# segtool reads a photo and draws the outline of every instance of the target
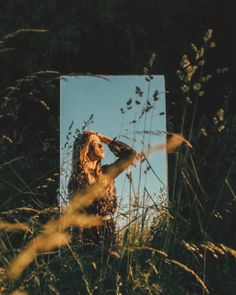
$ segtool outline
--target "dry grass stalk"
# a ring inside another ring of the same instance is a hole
[[[25,249],[21,251],[19,255],[14,258],[9,267],[7,271],[7,276],[12,279],[15,279],[19,277],[24,269],[35,259],[38,254],[44,251],[49,251],[55,248],[63,246],[69,243],[70,239],[70,235],[63,233],[53,233],[55,234],[47,235],[40,235],[31,241]]]
[[[0,222],[0,230],[3,230],[8,232],[15,231],[30,231],[30,229],[26,224],[22,223],[16,223],[14,224],[1,221]]]
[[[164,257],[168,257],[168,254],[165,252],[164,251],[153,248],[151,247],[143,246],[141,247],[133,247],[128,249],[129,252],[132,252],[136,250],[146,250],[150,251],[154,253],[156,253]]]
[[[183,264],[178,261],[171,259],[170,258],[169,262],[178,266],[182,269],[191,274],[195,277],[195,278],[201,285],[207,294],[209,294],[209,291],[203,280],[191,269],[187,267],[187,266]]]
[[[183,244],[186,249],[191,252],[195,255],[196,254],[201,258],[203,258],[203,254],[201,253],[200,252],[199,246],[198,248],[195,244],[191,243],[188,243],[184,241],[183,240]]]
[[[236,250],[233,249],[224,245],[225,244],[223,244],[218,245],[226,252],[230,253],[230,254],[236,258]]]
[[[14,213],[18,211],[30,211],[35,213],[39,213],[41,211],[28,207],[20,207],[18,208],[13,209],[6,211],[4,211],[0,213],[2,215],[8,215],[12,213]]]
[[[64,215],[58,220],[49,221],[45,226],[44,229],[44,234],[50,235],[56,232],[60,232],[66,230],[67,228],[74,227],[85,228],[83,227],[89,228],[94,226],[98,226],[101,224],[101,220],[102,221],[100,216],[80,214],[73,213],[75,214],[69,215],[70,214]]]
[[[63,246],[69,243],[70,238],[67,234],[63,233],[65,229],[72,226],[77,227],[86,227],[99,226],[101,223],[101,217],[97,216],[87,216],[83,214],[79,214],[79,210],[90,205],[97,199],[101,197],[106,187],[114,177],[129,166],[131,160],[122,160],[118,166],[110,168],[105,175],[104,175],[95,183],[88,188],[75,194],[67,207],[58,220],[49,221],[44,227],[43,233],[30,242],[23,251],[21,251],[17,257],[15,257],[11,263],[7,272],[9,278],[14,279],[18,278],[22,272],[36,257],[40,253],[44,251],[49,251],[57,247]],[[174,135],[167,142],[167,144],[163,144],[153,148],[153,152],[165,148],[168,150],[172,150],[184,142],[184,138],[178,135]],[[168,256],[165,252],[150,248],[145,247],[146,250],[150,250],[158,253],[163,256]],[[135,162],[139,161],[143,158],[138,155]]]
[[[16,290],[12,293],[10,294],[13,295],[27,295],[28,293],[24,291]]]
[[[4,268],[0,267],[0,294],[4,294],[4,291],[6,291],[5,284],[7,278],[6,277],[6,272]]]
[[[180,262],[173,259],[169,259],[168,256],[169,255],[165,252],[154,248],[143,246],[145,247],[137,247],[129,248],[128,250],[129,252],[133,252],[136,250],[147,250],[153,252],[151,253],[156,253],[164,257],[165,257],[165,263],[172,264],[174,264],[178,266],[182,269],[188,272],[193,275],[196,279],[201,285],[204,289],[207,294],[209,294],[209,291],[207,287],[203,281],[193,270],[189,268],[185,265],[181,263]]]
[[[172,152],[178,147],[184,143],[189,147],[192,148],[192,147],[191,143],[187,140],[180,134],[172,134],[172,135],[168,141],[167,140],[166,148],[168,153]]]
[[[201,247],[206,249],[207,250],[212,253],[215,258],[219,258],[218,257],[217,253],[218,254],[224,255],[225,253],[229,253],[236,258],[236,250],[233,249],[223,244],[216,245],[213,243],[208,241],[207,243],[201,244]]]
[[[191,143],[184,138],[181,134],[172,134],[172,136],[168,139],[166,143],[159,144],[152,146],[149,150],[149,151],[148,155],[161,150],[166,149],[167,152],[170,153],[171,153],[177,148],[184,143],[191,148],[193,148],[192,147]]]
[[[48,32],[48,30],[42,29],[25,29],[21,28],[23,29],[19,29],[12,33],[6,35],[1,39],[6,40],[16,37],[16,35],[20,34],[21,33],[27,33],[31,32],[36,33],[43,33]]]

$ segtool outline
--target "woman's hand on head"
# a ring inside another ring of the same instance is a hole
[[[111,143],[112,139],[105,135],[98,133],[97,135],[101,141],[102,142],[108,145],[109,144]]]
[[[100,140],[102,142],[108,145],[109,144],[111,143],[112,139],[105,135],[100,133],[98,133],[92,130],[87,130],[83,132],[86,134],[91,135],[93,134],[97,136]]]
[[[90,134],[88,135],[93,134],[97,134],[95,131],[91,130],[87,130],[82,133],[86,134]]]

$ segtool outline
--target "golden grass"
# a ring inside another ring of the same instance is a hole
[[[152,146],[149,150],[149,151],[148,155],[159,151],[162,150],[167,149],[165,150],[169,153],[171,153],[177,148],[184,143],[191,148],[193,148],[192,147],[191,143],[184,138],[181,134],[172,134],[172,136],[168,139],[166,143],[159,144]]]
[[[209,241],[207,241],[207,242],[200,245],[203,248],[207,250],[216,258],[218,258],[218,254],[225,255],[227,253],[231,254],[232,256],[236,258],[236,250],[233,249],[223,244],[221,244],[217,245]]]
[[[74,213],[70,215],[68,214],[64,215],[58,220],[49,221],[45,226],[44,229],[44,233],[50,235],[48,234],[52,234],[55,232],[60,232],[65,230],[70,227],[74,227],[85,228],[83,227],[89,228],[94,226],[98,226],[100,225],[102,221],[100,216],[92,215],[79,214]]]
[[[4,268],[0,267],[0,294],[4,294],[5,288],[6,276],[6,272]]]
[[[70,241],[70,236],[63,231],[70,227],[86,227],[99,226],[102,221],[100,216],[94,216],[82,214],[78,211],[84,208],[90,206],[94,201],[102,196],[105,189],[111,180],[115,178],[117,174],[126,169],[130,164],[130,160],[122,160],[118,166],[110,168],[107,173],[98,179],[98,181],[86,189],[77,193],[75,193],[67,208],[62,212],[61,217],[57,220],[49,220],[44,227],[42,233],[27,244],[25,249],[20,252],[11,262],[7,271],[8,278],[14,279],[18,278],[26,267],[35,259],[37,255],[45,251],[49,251],[58,247],[68,245]],[[152,153],[165,148],[166,148],[168,152],[176,148],[184,142],[188,142],[180,135],[174,134],[166,143],[152,147]],[[20,230],[28,228],[25,226],[16,224],[15,226]],[[157,250],[153,250],[154,251],[166,257],[167,254],[162,251]],[[138,155],[135,161],[140,161],[143,157]],[[4,225],[3,229],[7,230],[7,226]],[[147,250],[151,250],[146,247],[144,248]]]
[[[187,266],[183,264],[178,261],[171,259],[170,258],[169,262],[178,266],[182,269],[191,274],[192,274],[199,283],[203,288],[208,295],[209,293],[209,291],[206,285],[202,279],[191,269],[187,267]]]
[[[151,247],[144,246],[140,247],[136,247],[128,248],[128,252],[134,252],[136,249],[136,251],[139,250],[147,250],[153,252],[151,253],[156,253],[166,258],[167,256],[168,258],[168,254],[165,252],[164,251],[153,248]]]
[[[0,230],[3,230],[8,232],[15,231],[30,231],[30,229],[26,224],[22,223],[16,223],[14,224],[1,221],[0,222]]]
[[[63,246],[69,243],[70,239],[70,235],[63,233],[53,233],[55,234],[45,235],[40,235],[38,236],[29,243],[25,249],[20,252],[20,254],[13,259],[7,271],[7,276],[12,279],[15,279],[19,277],[24,269],[35,259],[38,254],[44,251],[49,251],[55,248]]]
[[[16,290],[12,293],[10,294],[13,295],[27,295],[28,293],[24,291]]]
[[[163,257],[164,258],[164,262],[168,264],[172,264],[176,265],[187,272],[193,275],[198,282],[203,288],[208,295],[209,293],[209,291],[206,285],[202,279],[200,278],[198,274],[194,272],[194,271],[184,264],[176,260],[172,259],[169,258],[167,253],[161,250],[160,250],[150,247],[142,246],[144,247],[137,247],[127,248],[128,252],[133,252],[139,250],[147,250],[157,254]]]
[[[236,250],[233,249],[223,244],[218,245],[226,252],[230,253],[235,259],[236,257]]]

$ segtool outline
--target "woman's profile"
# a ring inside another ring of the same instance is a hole
[[[88,214],[93,214],[101,216],[102,221],[101,225],[90,229],[79,229],[77,240],[83,244],[88,244],[105,245],[109,248],[116,248],[116,243],[115,224],[113,218],[117,205],[116,189],[114,183],[114,179],[131,164],[132,164],[137,155],[134,149],[127,145],[115,139],[111,139],[104,135],[89,130],[78,134],[78,135],[74,142],[72,160],[72,171],[68,185],[68,192],[71,199],[74,194],[92,185],[100,179],[104,175],[110,171],[112,171],[112,178],[106,186],[104,190],[104,194],[93,202],[91,206],[83,209],[83,213]],[[118,159],[113,163],[109,165],[102,165],[101,162],[105,156],[103,144],[106,144],[110,150]]]

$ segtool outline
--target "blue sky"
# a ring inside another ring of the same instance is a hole
[[[72,148],[67,151],[61,149],[67,140],[66,137],[70,124],[74,121],[71,131],[73,136],[76,128],[80,129],[92,114],[94,123],[90,125],[87,129],[91,129],[104,134],[112,138],[116,137],[120,140],[132,146],[138,151],[142,151],[142,145],[140,142],[144,139],[145,145],[163,142],[166,140],[166,135],[159,136],[146,134],[143,139],[143,134],[135,133],[137,131],[141,132],[145,129],[155,131],[166,131],[166,115],[165,92],[165,85],[164,76],[154,76],[150,82],[146,81],[144,76],[104,76],[104,78],[85,76],[62,76],[60,82],[60,136],[61,154],[60,154],[62,174],[61,181],[61,192],[64,196],[66,192],[66,183],[70,174],[71,156]],[[142,165],[141,182],[140,186],[138,185],[140,178],[140,168],[138,163],[137,168],[132,168],[133,182],[136,191],[143,192],[144,185],[155,199],[155,202],[159,202],[159,196],[160,189],[163,185],[150,170],[145,175],[143,172],[147,165],[144,161]],[[149,160],[153,168],[163,183],[167,184],[167,164],[165,151],[161,151],[149,157]],[[116,179],[117,193],[118,197],[126,199],[129,192],[129,185],[124,172]],[[146,113],[139,119],[142,110],[146,104],[147,97],[152,102],[152,95],[157,89],[159,93],[158,98],[153,109]],[[105,158],[103,164],[107,164],[112,163],[116,159],[110,151],[105,146]],[[136,92],[136,85],[140,88],[143,93],[141,98]],[[132,98],[131,109],[127,111],[127,102]],[[70,145],[73,144],[73,138],[69,137]],[[124,108],[125,114],[121,113],[120,108]],[[136,105],[135,100],[141,101]],[[136,142],[132,142],[135,136]],[[136,123],[129,123],[136,120]]]

